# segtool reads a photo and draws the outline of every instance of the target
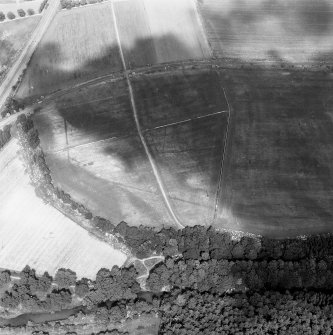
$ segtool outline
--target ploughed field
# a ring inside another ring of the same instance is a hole
[[[286,1],[282,0],[268,1],[264,0],[250,1],[218,0],[198,0],[198,4],[209,42],[214,52],[215,56],[232,59],[239,59],[245,61],[264,61],[279,62],[284,61],[292,63],[313,63],[324,60],[332,65],[333,33],[333,2],[328,0],[300,0]]]
[[[128,257],[123,252],[114,248],[108,244],[99,240],[51,206],[46,204],[37,196],[23,165],[21,156],[16,153],[21,149],[14,138],[5,146],[0,155],[0,182],[2,186],[0,190],[0,244],[1,248],[0,259],[0,267],[20,271],[28,264],[41,274],[47,271],[53,276],[58,268],[69,268],[75,271],[79,277],[85,277],[94,279],[98,270],[103,267],[110,268],[115,265],[122,266]]]
[[[40,19],[40,15],[22,20],[9,22],[5,22],[0,24],[0,82],[1,82],[5,74],[14,62],[30,37],[37,25]]]
[[[172,225],[173,221],[169,214],[136,127],[125,80],[119,79],[86,87],[63,96],[56,101],[48,104],[35,114],[35,122],[40,134],[42,145],[55,182],[77,200],[82,202],[96,214],[109,218],[115,224],[122,220],[134,225],[143,224],[153,226]],[[142,132],[158,168],[168,197],[173,209],[184,225],[209,224],[213,221],[218,193],[228,117],[228,110],[223,90],[220,85],[219,76],[215,71],[205,69],[153,75],[146,75],[133,81],[134,99],[138,111]],[[156,115],[155,119],[148,115]]]

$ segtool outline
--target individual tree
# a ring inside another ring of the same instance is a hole
[[[40,277],[38,277],[37,286],[37,291],[47,292],[51,287],[52,283],[52,276],[49,275],[48,272],[44,272],[44,274]]]
[[[66,289],[61,289],[63,290],[59,290],[53,291],[48,295],[46,299],[47,307],[52,310],[54,311],[63,309],[67,307],[71,304],[72,300],[72,297],[70,291]]]
[[[5,284],[9,283],[11,279],[10,275],[10,271],[6,270],[0,272],[0,288],[2,288]]]
[[[11,20],[15,19],[16,17],[14,13],[10,11],[10,12],[7,13],[7,18]]]
[[[89,291],[89,280],[86,278],[82,278],[82,279],[76,282],[75,292],[78,296],[82,298],[86,296],[86,295]]]
[[[18,9],[17,12],[20,17],[25,17],[26,15],[25,11],[22,9]]]
[[[0,150],[11,138],[11,134],[10,129],[11,131],[11,125],[7,125],[2,129],[4,130],[0,130]]]
[[[35,11],[32,9],[28,9],[27,12],[28,15],[31,16],[35,14]]]
[[[0,22],[4,21],[6,18],[5,14],[1,11],[0,14]]]
[[[55,281],[59,288],[68,288],[76,284],[76,281],[77,277],[75,272],[69,269],[61,268],[59,269],[58,269],[55,275],[54,281]]]
[[[44,0],[40,5],[39,9],[39,13],[41,13],[44,9],[45,7],[46,9],[47,1],[49,0]]]
[[[36,149],[40,142],[38,133],[37,129],[31,129],[28,133],[27,139],[28,139],[29,146],[33,149]]]

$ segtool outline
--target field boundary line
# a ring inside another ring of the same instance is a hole
[[[194,3],[194,8],[196,13],[196,17],[200,28],[201,28],[202,34],[206,44],[208,46],[208,50],[210,58],[212,58],[214,55],[213,49],[209,41],[208,37],[208,33],[206,27],[204,23],[203,16],[202,18],[201,12],[199,8],[200,5],[198,1],[196,0],[192,0]]]
[[[223,153],[222,155],[220,167],[218,184],[215,201],[214,212],[212,223],[214,223],[216,220],[218,208],[219,199],[221,192],[222,180],[224,167],[224,163],[227,149],[227,145],[229,137],[229,133],[230,117],[231,111],[229,102],[224,87],[222,87],[227,104],[228,108],[228,115],[226,131],[224,139]]]
[[[178,227],[182,229],[184,227],[178,218],[174,211],[166,193],[163,183],[156,165],[154,159],[151,154],[145,139],[143,135],[137,113],[133,90],[125,60],[124,55],[122,48],[121,43],[114,6],[114,2],[111,2],[112,13],[113,17],[114,24],[118,45],[121,58],[124,69],[126,79],[128,86],[132,109],[135,121],[136,126],[140,139],[145,151],[151,166],[156,180],[167,208],[171,216]]]
[[[153,127],[154,128],[144,129],[143,132],[148,132],[157,129],[163,128],[180,124],[185,123],[196,120],[201,119],[212,116],[225,113],[228,113],[228,111],[221,111],[213,113],[212,113],[205,115],[203,115],[196,117],[188,119],[175,122],[159,126]]]

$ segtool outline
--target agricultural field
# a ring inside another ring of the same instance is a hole
[[[60,151],[67,147],[74,147],[79,146],[93,142],[107,140],[114,137],[125,136],[136,133],[134,121],[132,114],[126,81],[121,79],[114,81],[109,81],[106,83],[90,85],[74,91],[74,93],[65,94],[54,102],[52,101],[35,114],[35,119],[38,125],[43,148],[47,152]]]
[[[220,73],[225,86],[231,108],[231,116],[228,148],[223,179],[223,187],[219,207],[219,214],[215,223],[219,227],[228,228],[277,237],[288,237],[306,234],[332,231],[333,203],[333,108],[332,98],[333,80],[332,75],[321,72],[286,72],[274,70],[264,70],[259,67],[251,70],[225,70]]]
[[[178,70],[171,73],[161,73],[151,74],[132,79],[133,88],[141,126],[144,129],[150,129],[172,123],[179,122],[228,110],[227,102],[224,95],[223,88],[221,87],[218,74],[214,71],[206,69],[186,71]]]
[[[328,0],[313,1],[309,0],[298,0],[287,2],[282,0],[272,1],[259,0],[255,1],[211,0],[198,0],[198,4],[209,42],[216,56],[226,58],[240,59],[246,61],[261,61],[299,63],[310,63],[322,60],[332,63],[333,38],[333,3]]]
[[[17,97],[21,98],[29,96],[40,96],[63,88],[72,86],[78,83],[89,80],[95,77],[106,75],[122,69],[115,33],[110,3],[104,3],[100,5],[77,8],[74,10],[64,10],[59,12],[51,24],[38,46],[30,62],[29,67],[18,92]]]
[[[125,79],[118,79],[91,85],[64,95],[44,105],[34,116],[35,123],[40,133],[41,143],[55,182],[78,201],[82,202],[96,214],[109,218],[114,224],[123,220],[131,224],[157,226],[173,224],[169,216],[151,167],[138,135],[131,107]],[[228,107],[218,74],[213,71],[205,69],[172,73],[145,75],[133,81],[134,95],[143,133],[154,157],[174,209],[186,224],[209,224],[213,219],[220,178],[221,166],[224,153],[224,143],[228,121]]]
[[[115,249],[108,244],[100,241],[91,235],[86,230],[82,228],[36,196],[35,192],[21,160],[17,154],[19,147],[16,140],[12,140],[2,151],[0,155],[0,182],[2,186],[0,192],[1,207],[0,212],[0,267],[20,271],[28,264],[40,274],[47,270],[52,276],[59,267],[70,268],[75,271],[79,277],[86,277],[94,279],[98,270],[103,267],[110,268],[115,265],[122,266],[128,257],[119,250]]]
[[[224,149],[224,144],[228,119],[228,112],[194,120],[172,126],[165,127],[149,131],[145,133],[147,142],[150,147],[159,168],[169,198],[178,217],[183,225],[209,225],[213,222],[214,218],[216,199],[218,194]]]
[[[55,102],[51,102],[36,113],[34,117],[36,126],[40,133],[41,143],[46,155],[46,159],[56,184],[72,195],[74,199],[86,205],[94,214],[109,218],[112,222],[116,224],[123,220],[133,224],[157,225],[170,224],[170,219],[165,208],[150,166],[137,133],[130,105],[127,87],[124,80],[102,84],[96,84],[63,96]]]
[[[228,120],[228,106],[217,72],[208,70],[195,71],[166,74],[148,75],[133,82],[134,90],[141,126],[145,130],[144,135],[156,161],[173,207],[184,225],[194,225],[198,224],[209,225],[213,220],[222,162],[224,151],[224,144]]]
[[[152,64],[191,59],[201,59],[210,56],[209,48],[198,17],[196,12],[195,1],[191,0],[135,0],[133,1],[120,1],[114,3],[114,7],[120,39],[124,54],[128,67],[133,68],[137,66],[144,66],[148,64]]]
[[[10,67],[12,65],[22,49],[23,49],[37,25],[40,19],[40,15],[22,20],[10,22],[5,22],[0,24],[0,82],[1,82],[5,74]]]

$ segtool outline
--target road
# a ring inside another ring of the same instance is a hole
[[[132,85],[129,75],[130,72],[127,68],[126,63],[123,52],[119,34],[117,23],[117,19],[115,13],[113,2],[111,2],[114,23],[117,40],[119,48],[120,55],[129,91],[131,105],[133,113],[138,134],[147,156],[152,169],[159,188],[166,206],[170,215],[178,228],[182,229],[184,226],[180,221],[173,209],[159,173],[157,166],[144,137],[141,128],[139,121],[135,102]]]
[[[15,85],[23,71],[26,67],[34,51],[38,44],[58,10],[60,5],[60,0],[49,0],[49,5],[47,9],[45,9],[44,13],[39,23],[25,47],[18,58],[9,71],[6,76],[0,87],[0,111],[3,106],[6,100],[10,95],[12,91],[12,87]]]

